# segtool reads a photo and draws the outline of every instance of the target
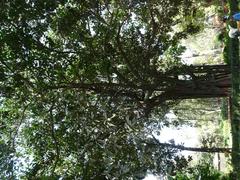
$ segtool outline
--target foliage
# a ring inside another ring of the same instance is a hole
[[[228,119],[229,109],[228,104],[229,102],[227,98],[223,98],[225,99],[222,99],[221,111],[221,115],[223,120],[227,120]]]
[[[215,169],[209,163],[203,162],[199,162],[199,164],[189,168],[184,171],[180,172],[177,173],[175,177],[171,178],[170,176],[170,179],[181,180],[190,180],[195,179],[210,180],[208,179],[215,180],[230,180],[230,176],[229,178],[228,175],[225,175]]]
[[[220,110],[220,99],[216,99],[213,98],[209,99],[197,99],[183,100],[179,103],[171,108],[176,116],[175,120],[171,123],[178,125],[183,125],[189,124],[187,125],[198,127],[205,126],[209,123],[217,123],[221,121]]]
[[[229,52],[231,51],[230,48],[231,48],[230,45],[230,39],[226,33],[224,40],[225,48],[224,46],[223,52],[223,56],[224,62],[230,65],[231,63],[230,59],[229,58]]]
[[[0,154],[4,160],[1,171],[8,177],[9,168],[13,171],[13,175],[28,179],[61,177],[67,179],[81,178],[86,179],[110,179],[143,178],[148,171],[157,174],[165,174],[176,165],[176,150],[150,143],[154,140],[148,137],[157,129],[161,127],[160,121],[168,110],[173,101],[166,102],[157,100],[162,88],[169,86],[162,76],[165,72],[177,67],[181,66],[180,55],[185,49],[178,44],[180,40],[190,34],[197,32],[198,28],[189,21],[180,31],[175,32],[173,26],[183,23],[185,17],[191,17],[192,7],[197,10],[198,5],[189,0],[114,1],[106,0],[77,1],[73,0],[68,1],[58,0],[54,1],[12,0],[5,0],[0,7],[0,66],[1,122],[5,130],[1,132],[1,145],[11,154]],[[3,167],[14,160],[15,165]],[[175,81],[169,81],[170,85],[175,86]]]

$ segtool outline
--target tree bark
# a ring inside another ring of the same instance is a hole
[[[214,153],[229,153],[231,152],[231,148],[227,148],[211,147],[212,148],[204,147],[186,147],[182,145],[178,145],[166,143],[160,143],[159,141],[159,145],[167,147],[174,148],[185,151],[203,152]]]
[[[169,143],[162,143],[157,139],[153,136],[152,136],[155,142],[155,145],[157,145],[170,148],[177,149],[183,151],[188,151],[199,152],[216,153],[231,153],[231,148],[227,148],[211,147],[212,148],[206,147],[186,147],[182,145],[178,145]]]
[[[204,65],[200,66],[189,66],[177,67],[164,73],[156,72],[151,74],[152,79],[153,77],[153,82],[148,84],[144,83],[128,83],[122,82],[116,79],[114,83],[110,82],[86,83],[83,82],[79,83],[72,82],[70,83],[63,83],[49,86],[48,88],[53,90],[58,89],[75,89],[83,91],[92,91],[99,94],[104,94],[110,96],[124,96],[139,102],[146,105],[145,107],[152,108],[158,106],[162,103],[168,100],[187,99],[206,98],[221,97],[225,97],[230,95],[231,82],[230,66],[226,65]]]

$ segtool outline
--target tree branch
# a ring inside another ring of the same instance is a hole
[[[60,150],[58,141],[55,135],[54,123],[53,108],[54,105],[52,105],[49,110],[50,116],[50,126],[51,136],[54,142],[55,147],[56,151],[56,159],[54,163],[52,171],[52,175],[53,175],[56,168],[58,162],[60,158]]]
[[[186,147],[182,145],[178,145],[167,143],[163,143],[159,142],[159,141],[153,134],[152,136],[153,138],[156,143],[156,145],[158,145],[171,148],[177,149],[183,151],[187,151],[200,152],[217,153],[231,153],[232,148],[225,148],[211,147],[213,148],[203,147],[198,148],[196,147]]]

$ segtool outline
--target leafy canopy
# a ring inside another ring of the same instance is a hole
[[[13,164],[9,166],[0,166],[5,177],[21,176],[30,178],[45,177],[81,178],[86,179],[95,178],[124,179],[128,177],[142,178],[149,170],[153,173],[165,173],[170,170],[174,171],[174,150],[158,146],[150,135],[161,127],[161,120],[168,109],[168,104],[156,100],[162,91],[176,82],[165,78],[166,72],[176,66],[181,66],[179,55],[183,52],[184,48],[179,45],[179,40],[197,31],[200,27],[192,20],[198,5],[190,0],[151,0],[129,1],[99,0],[83,1],[71,0],[67,1],[61,0],[52,1],[46,0],[39,1],[31,0],[4,0],[0,7],[0,69],[1,117],[1,148],[9,149],[6,154],[1,154],[4,164]],[[152,102],[157,108],[153,109]]]

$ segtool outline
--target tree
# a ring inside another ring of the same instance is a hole
[[[117,1],[61,1],[37,1],[7,0],[2,3],[0,11],[0,37],[1,41],[0,66],[0,91],[2,100],[1,111],[4,115],[1,119],[7,134],[5,141],[11,140],[10,146],[15,154],[22,157],[14,162],[21,164],[21,158],[27,159],[30,155],[34,159],[24,163],[28,170],[19,168],[16,175],[22,174],[28,178],[49,177],[79,178],[88,179],[92,178],[99,179],[113,178],[124,179],[128,177],[142,178],[147,171],[155,173],[165,173],[176,164],[175,155],[176,149],[149,142],[155,142],[153,138],[148,138],[161,124],[161,119],[175,99],[226,96],[229,88],[229,66],[209,66],[187,67],[182,64],[179,56],[185,49],[179,45],[179,40],[198,31],[199,27],[190,21],[181,26],[187,17],[193,17],[198,5],[189,0]]]

